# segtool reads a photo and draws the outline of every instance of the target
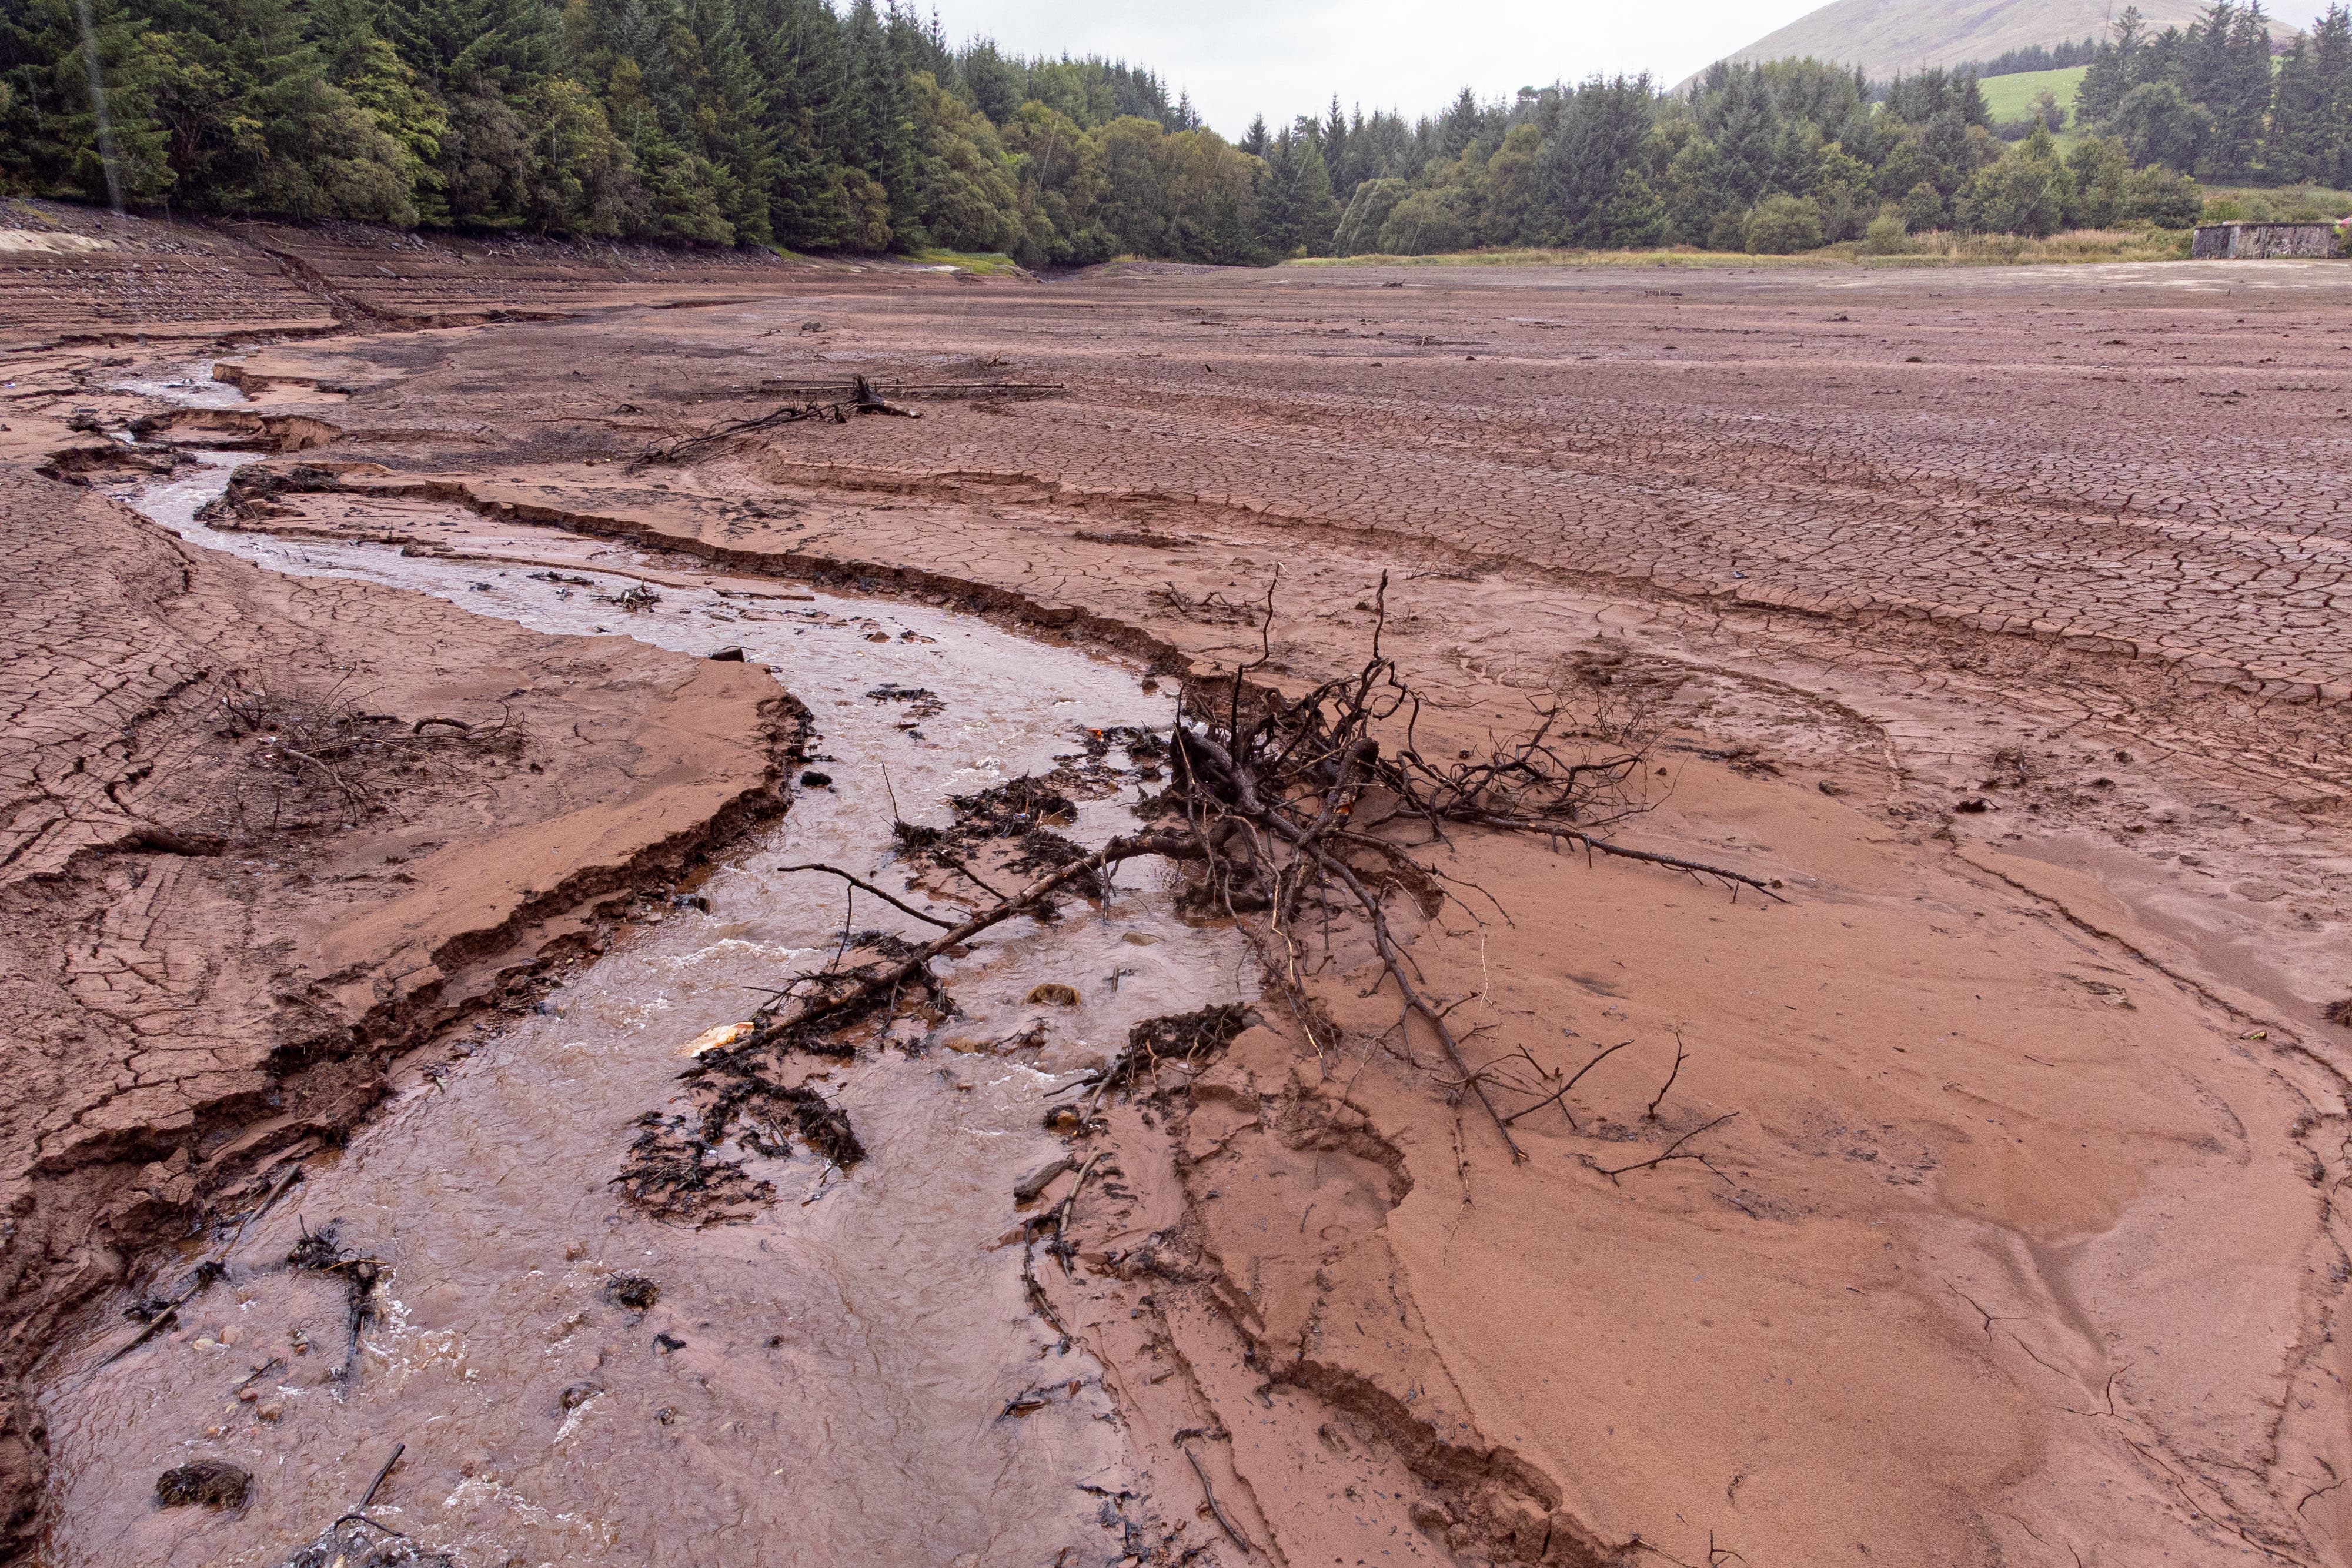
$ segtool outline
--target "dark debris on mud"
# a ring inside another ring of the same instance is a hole
[[[794,1055],[855,1060],[859,1044],[895,1039],[919,1051],[919,1035],[960,1012],[929,963],[935,951],[889,931],[845,931],[827,967],[794,976],[768,998],[739,1041],[708,1051],[681,1074],[688,1103],[646,1113],[614,1183],[636,1207],[660,1220],[698,1227],[747,1220],[775,1200],[775,1183],[749,1162],[790,1159],[796,1142],[833,1171],[852,1169],[866,1154],[845,1112],[789,1070]],[[894,821],[894,837],[902,851],[959,873],[1000,901],[1005,896],[983,879],[1000,871],[1048,877],[1097,858],[1053,828],[1076,822],[1078,798],[1112,793],[1125,778],[1109,755],[1120,747],[1139,770],[1169,756],[1169,739],[1144,729],[1121,727],[1083,732],[1081,751],[1061,758],[1046,777],[1025,776],[949,801],[955,821],[946,828]],[[1239,1009],[1214,1009],[1143,1027],[1160,1031],[1129,1049],[1145,1060],[1186,1060],[1227,1041],[1240,1030]],[[867,692],[874,701],[905,703],[911,720],[940,710],[933,693],[892,683]],[[1020,905],[1041,922],[1055,917],[1050,893]],[[991,852],[984,869],[971,863],[983,847]],[[1068,892],[1083,892],[1084,878],[1071,877]],[[916,1038],[898,1031],[917,1025]]]
[[[351,1348],[356,1351],[360,1334],[375,1312],[374,1291],[384,1270],[381,1260],[342,1247],[338,1239],[338,1222],[331,1222],[316,1232],[304,1228],[296,1245],[289,1251],[284,1262],[294,1269],[333,1275],[340,1279],[347,1291],[347,1328]]]
[[[1043,779],[1025,775],[977,793],[950,798],[957,820],[953,835],[966,839],[1021,837],[1051,821],[1066,824],[1076,820],[1076,807],[1069,796]]]
[[[1247,1008],[1235,1002],[1142,1020],[1130,1029],[1126,1048],[1104,1071],[1101,1081],[1115,1088],[1127,1086],[1169,1062],[1192,1062],[1213,1054],[1230,1044],[1252,1022]]]
[[[656,1219],[701,1226],[746,1220],[773,1199],[774,1184],[751,1175],[741,1163],[700,1138],[696,1124],[684,1115],[651,1111],[638,1118],[639,1134],[624,1157],[622,1172],[613,1180],[631,1203]]]
[[[216,1510],[242,1508],[250,1493],[253,1479],[249,1472],[235,1465],[214,1459],[200,1459],[165,1470],[158,1478],[155,1488],[157,1502],[165,1508],[198,1504]]]
[[[906,705],[902,727],[910,727],[944,711],[946,705],[936,694],[926,688],[886,683],[866,693],[868,698],[878,703],[897,702]]]
[[[358,1515],[347,1515],[287,1561],[284,1568],[456,1568],[455,1560],[446,1554],[427,1551],[405,1536]]]
[[[747,1158],[790,1159],[794,1139],[831,1167],[847,1171],[866,1156],[846,1113],[811,1086],[781,1082],[786,1058],[794,1051],[839,1058],[855,1055],[855,1046],[836,1028],[784,1031],[754,1050],[713,1051],[683,1075],[693,1101],[689,1111],[647,1111],[614,1182],[631,1203],[656,1218],[698,1227],[747,1220],[774,1200],[774,1184],[749,1168]],[[950,1009],[943,988],[925,971],[906,988],[907,997],[889,996],[864,1011],[895,1018],[903,999],[942,1018]],[[897,962],[916,949],[888,932],[859,933],[852,946],[878,955],[876,963]],[[855,1012],[836,1022],[843,1027],[862,1020]],[[837,975],[814,977],[838,982]]]
[[[607,1301],[633,1312],[647,1311],[658,1301],[660,1291],[658,1282],[646,1276],[626,1272],[616,1272],[608,1279],[602,1292]]]

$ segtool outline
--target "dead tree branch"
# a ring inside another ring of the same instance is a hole
[[[1678,1033],[1677,1035],[1675,1058],[1666,1080],[1646,1108],[1643,1116],[1643,1120],[1655,1121],[1658,1109],[1678,1076],[1680,1067],[1687,1057]]]
[[[779,873],[817,872],[837,876],[859,890],[866,891],[912,917],[941,929],[955,929],[956,923],[916,908],[872,883],[830,864],[814,863],[776,867]]]
[[[1110,867],[1148,856],[1189,865],[1179,898],[1199,913],[1233,919],[1255,943],[1266,975],[1318,1054],[1334,1034],[1307,990],[1310,976],[1339,942],[1362,942],[1380,968],[1371,991],[1393,986],[1406,1063],[1412,1066],[1414,1024],[1436,1039],[1453,1071],[1452,1094],[1475,1098],[1515,1161],[1528,1157],[1511,1127],[1543,1104],[1561,1104],[1583,1076],[1624,1045],[1601,1049],[1553,1092],[1507,1115],[1494,1091],[1534,1094],[1552,1082],[1538,1063],[1534,1084],[1470,1066],[1464,1047],[1492,1025],[1458,1026],[1452,1014],[1470,999],[1434,997],[1410,951],[1399,899],[1423,920],[1433,919],[1464,882],[1437,869],[1424,851],[1456,826],[1524,834],[1779,895],[1757,874],[1612,841],[1612,829],[1650,809],[1647,737],[1603,716],[1571,718],[1564,699],[1533,706],[1522,728],[1448,762],[1433,761],[1418,748],[1422,702],[1381,648],[1387,580],[1377,591],[1370,654],[1359,669],[1287,698],[1251,678],[1274,664],[1275,585],[1255,617],[1260,648],[1228,676],[1186,684],[1168,747],[1169,786],[1137,808],[1151,825],[1087,853],[1061,839],[1033,851],[1068,858],[1016,892],[1001,893],[940,844],[945,831],[898,824],[898,837],[991,894],[989,906],[958,922],[917,907],[833,865],[782,867],[835,875],[939,931],[922,945],[870,932],[854,945],[881,956],[845,968],[851,936],[824,971],[793,978],[741,1043],[710,1053],[698,1071],[723,1075],[775,1045],[838,1051],[840,1031],[911,993],[945,1000],[929,963],[998,924],[1026,913],[1048,919],[1058,898],[1079,893],[1108,898]],[[1234,1030],[1202,1047],[1190,1034],[1180,1051],[1145,1041],[1092,1083],[1097,1101],[1174,1061],[1220,1047]],[[992,808],[1012,828],[1034,829],[1056,797],[1025,779],[1003,787]],[[1703,1126],[1651,1160],[1604,1173],[1615,1176],[1697,1155],[1684,1148]]]
[[[1705,1133],[1736,1117],[1739,1113],[1734,1110],[1681,1135],[1661,1154],[1646,1160],[1616,1167],[1603,1167],[1587,1158],[1588,1166],[1614,1181],[1622,1175],[1654,1168],[1671,1161],[1688,1159],[1701,1164],[1720,1179],[1727,1179],[1700,1153],[1684,1152],[1683,1145]]]
[[[856,376],[848,399],[787,404],[755,418],[730,423],[646,450],[626,466],[631,473],[651,465],[675,465],[700,460],[737,438],[796,423],[814,420],[845,424],[852,416],[876,414],[920,419],[920,413],[883,400],[864,375]]]
[[[1567,1112],[1564,1097],[1586,1073],[1615,1052],[1633,1043],[1630,1040],[1604,1048],[1591,1058],[1555,1092],[1542,1100],[1516,1113],[1506,1120],[1514,1122],[1546,1104],[1559,1101],[1572,1128],[1576,1126],[1572,1112]]]

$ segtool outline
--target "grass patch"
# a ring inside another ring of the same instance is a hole
[[[2088,68],[2082,66],[2050,70],[2019,73],[1979,79],[1979,86],[1992,120],[1997,123],[2023,118],[2029,114],[2040,91],[2047,88],[2068,113],[2069,129],[2079,129],[2073,124],[2077,92]]]
[[[957,270],[982,276],[1017,276],[1024,270],[1009,256],[1002,253],[961,253],[940,249],[928,249],[908,254],[906,259],[917,265],[930,267],[951,267]]]
[[[1906,252],[1886,256],[1862,256],[1852,243],[1829,247],[1870,267],[2018,266],[2187,260],[2190,255],[2190,230],[2072,230],[2042,239],[2000,235],[1963,235],[1939,231],[1910,235]]]
[[[2352,213],[2352,193],[2316,185],[2300,185],[2272,188],[2210,185],[2205,187],[2208,209],[2205,221],[2294,222],[2332,221]]]

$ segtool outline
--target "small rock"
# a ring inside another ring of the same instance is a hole
[[[1028,1004],[1075,1007],[1079,1005],[1081,999],[1078,992],[1071,987],[1061,983],[1049,982],[1039,984],[1029,992],[1025,999]]]
[[[272,1400],[256,1405],[255,1413],[261,1421],[274,1423],[281,1419],[285,1413],[285,1405],[280,1400]]]
[[[803,772],[800,780],[803,787],[814,789],[822,788],[830,788],[834,781],[830,775],[815,769],[810,769]]]
[[[733,1046],[755,1032],[755,1026],[747,1020],[716,1026],[698,1036],[680,1050],[681,1056],[698,1057],[709,1051]]]
[[[740,663],[745,662],[745,652],[740,646],[730,646],[718,651],[707,656],[710,662],[727,662]]]
[[[602,1385],[590,1381],[583,1381],[565,1386],[559,1397],[560,1407],[565,1412],[569,1412],[586,1403],[604,1391]]]

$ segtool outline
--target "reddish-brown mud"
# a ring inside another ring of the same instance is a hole
[[[761,671],[662,654],[623,638],[550,640],[392,591],[281,578],[180,543],[107,500],[6,465],[0,495],[13,565],[1,593],[10,652],[5,755],[10,802],[0,895],[0,1006],[13,1050],[0,1093],[0,1180],[9,1213],[5,1278],[12,1380],[65,1312],[121,1282],[142,1248],[181,1235],[202,1204],[232,1203],[278,1165],[340,1135],[378,1095],[383,1061],[450,1019],[521,999],[549,961],[603,945],[598,904],[687,869],[731,825],[773,811],[799,725],[795,709]],[[278,749],[352,713],[380,715],[354,756],[289,760]],[[18,1494],[41,1463],[38,1417],[14,1404],[5,1458]]]
[[[1332,1026],[1313,1049],[1276,1007],[1182,1094],[1114,1109],[1078,1155],[1107,1148],[1125,1182],[1077,1193],[1078,1271],[1043,1275],[1049,1305],[1093,1350],[1162,1519],[1222,1562],[2342,1563],[2352,1450],[2342,1362],[2347,1108],[2347,882],[2352,329],[2341,270],[2318,263],[1975,271],[1307,270],[1025,280],[808,272],[754,301],[430,330],[365,330],[207,356],[262,402],[171,434],[278,451],[238,485],[244,527],[473,557],[554,560],[622,541],[648,575],[727,570],[930,598],[1207,670],[1256,653],[1255,605],[1275,587],[1269,678],[1301,684],[1360,662],[1388,571],[1386,641],[1423,695],[1423,747],[1468,747],[1554,696],[1654,729],[1656,805],[1625,837],[1778,879],[1785,904],[1472,833],[1436,852],[1463,899],[1414,924],[1413,958],[1487,1061],[1521,1049],[1554,1071],[1632,1041],[1503,1142],[1344,936],[1311,988]],[[190,361],[67,345],[25,360],[26,456],[100,482],[142,457],[68,428],[153,410],[115,383]],[[634,461],[856,372],[882,383],[1053,382],[1055,394],[907,400],[924,418],[792,423],[708,444],[687,465]]]

